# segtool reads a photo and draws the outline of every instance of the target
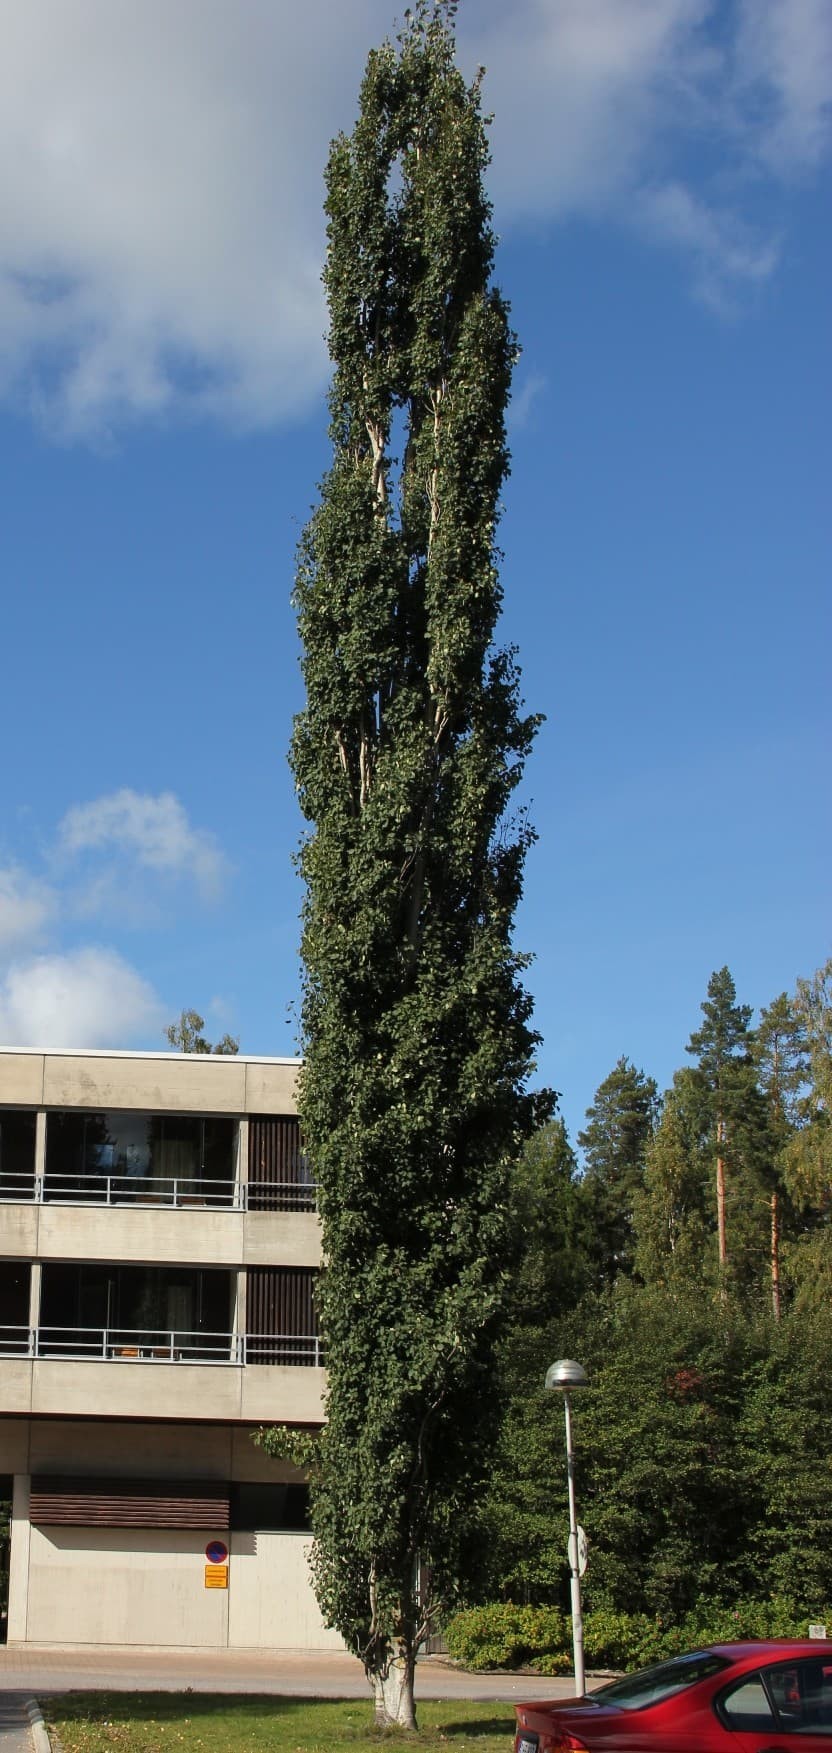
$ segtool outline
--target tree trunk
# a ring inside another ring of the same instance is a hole
[[[415,1671],[415,1651],[407,1638],[397,1638],[378,1645],[365,1656],[365,1670],[373,1693],[376,1723],[381,1727],[395,1726],[401,1729],[413,1730],[417,1728],[414,1691]]]
[[[725,1136],[725,1122],[720,1117],[717,1121],[717,1147],[716,1184],[719,1262],[721,1268],[725,1267],[727,1258],[725,1207],[725,1165],[723,1151]]]
[[[771,1274],[773,1314],[776,1321],[781,1319],[780,1252],[780,1214],[778,1193],[776,1189],[771,1192]]]

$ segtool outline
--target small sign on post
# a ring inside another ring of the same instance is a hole
[[[825,1624],[817,1623],[811,1623],[808,1628],[808,1635],[811,1640],[825,1640],[827,1636],[827,1628]]]
[[[228,1568],[227,1564],[206,1564],[204,1575],[205,1588],[228,1589]]]

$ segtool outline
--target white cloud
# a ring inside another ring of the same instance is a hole
[[[124,1047],[162,1029],[165,1013],[150,984],[111,949],[88,947],[70,953],[42,955],[11,966],[0,983],[0,1040],[14,1046]]]
[[[669,183],[640,193],[635,212],[640,215],[646,230],[683,250],[693,263],[695,290],[705,303],[722,313],[732,309],[734,288],[739,284],[748,285],[768,278],[777,266],[780,246],[775,239],[754,237],[739,221],[735,214],[725,213],[698,200],[683,184]]]
[[[25,0],[0,0],[0,392],[26,397],[51,427],[65,434],[98,432],[115,422],[191,413],[254,426],[293,416],[321,389],[326,372],[319,270],[323,246],[322,173],[329,137],[354,116],[358,80],[367,48],[393,28],[403,9],[392,0],[245,0]],[[651,189],[684,191],[700,222],[654,229],[691,252],[700,273],[706,215],[713,215],[712,264],[723,282],[757,281],[769,244],[762,234],[752,243],[743,211],[742,182],[810,172],[827,149],[832,69],[832,11],[827,0],[512,0],[477,0],[458,15],[463,64],[487,63],[486,105],[495,110],[493,180],[500,225],[580,214],[640,224]],[[738,189],[733,212],[712,179]]]
[[[740,100],[757,115],[754,143],[761,159],[780,174],[804,171],[816,165],[828,148],[832,121],[832,15],[828,0],[740,0],[735,79]]]
[[[150,795],[124,788],[86,804],[74,806],[66,813],[59,827],[59,847],[65,854],[102,853],[117,861],[115,868],[110,868],[93,879],[91,893],[101,899],[122,884],[122,861],[132,871],[138,866],[166,878],[193,880],[205,900],[214,900],[219,896],[226,871],[226,861],[213,835],[192,827],[184,808],[172,792]]]
[[[51,889],[17,865],[0,869],[0,951],[7,953],[19,946],[38,940],[54,914],[56,899]]]

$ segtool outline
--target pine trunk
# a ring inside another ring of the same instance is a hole
[[[771,1195],[771,1274],[773,1314],[776,1321],[780,1321],[781,1313],[780,1254],[780,1211],[778,1194],[775,1188]]]
[[[395,1727],[406,1730],[415,1730],[417,1726],[414,1693],[415,1671],[415,1651],[407,1639],[397,1638],[387,1643],[372,1656],[365,1657],[365,1670],[373,1693],[376,1723],[380,1727]]]
[[[723,1154],[723,1148],[725,1137],[725,1122],[720,1118],[717,1122],[717,1145],[716,1186],[719,1260],[720,1268],[724,1268],[727,1261],[725,1200],[725,1162]]]

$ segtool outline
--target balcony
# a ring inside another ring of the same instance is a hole
[[[318,1335],[276,1335],[193,1332],[162,1329],[38,1327],[0,1326],[0,1356],[26,1357],[35,1360],[44,1358],[139,1363],[150,1362],[214,1364],[238,1367],[282,1365],[292,1367],[323,1368],[323,1346]]]
[[[100,1417],[105,1416],[182,1420],[207,1418],[253,1423],[274,1421],[318,1424],[323,1418],[324,1373],[321,1340],[314,1334],[259,1335],[143,1328],[15,1326],[0,1326],[0,1414],[23,1413],[40,1416]]]
[[[306,1212],[315,1210],[317,1188],[314,1182],[266,1181],[250,1184],[237,1181],[173,1176],[155,1178],[108,1174],[82,1176],[49,1172],[45,1174],[0,1174],[0,1201],[16,1203],[126,1206],[133,1208],[168,1206],[175,1208],[270,1212]]]

